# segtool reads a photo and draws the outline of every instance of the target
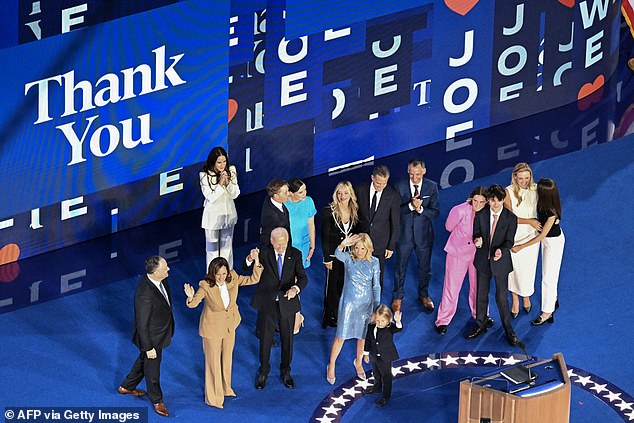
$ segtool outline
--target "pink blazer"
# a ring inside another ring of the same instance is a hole
[[[445,225],[446,229],[451,233],[444,249],[449,255],[456,256],[465,261],[473,261],[476,252],[476,248],[473,242],[473,226],[475,214],[470,203],[464,202],[452,208],[447,218]]]

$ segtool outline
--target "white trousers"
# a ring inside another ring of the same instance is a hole
[[[229,227],[231,228],[214,230],[205,229],[206,243],[206,266],[205,271],[207,271],[210,263],[215,257],[223,257],[228,261],[230,269],[233,269],[233,262],[232,243],[234,226]]]
[[[558,283],[560,270],[564,248],[565,238],[563,232],[557,237],[547,237],[542,240],[541,245],[542,271],[542,301],[541,312],[550,313],[554,312],[557,297]]]

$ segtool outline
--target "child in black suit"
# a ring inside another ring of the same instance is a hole
[[[386,305],[381,304],[376,309],[373,316],[373,323],[369,323],[365,341],[364,354],[364,361],[368,364],[372,355],[372,370],[375,381],[373,386],[364,392],[368,394],[379,393],[384,394],[375,403],[377,407],[382,407],[388,402],[391,396],[392,384],[392,362],[399,358],[396,348],[393,341],[393,334],[402,331],[401,315],[401,311],[397,311],[394,315],[395,324],[392,324],[392,310]]]

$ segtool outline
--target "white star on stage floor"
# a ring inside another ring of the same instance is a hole
[[[521,360],[517,359],[513,356],[511,356],[507,358],[502,358],[503,364],[504,365],[514,365],[524,360]]]
[[[591,381],[591,376],[581,377],[580,375],[577,380],[574,382],[577,383],[581,384],[585,387],[587,383],[595,383]]]
[[[446,357],[440,360],[445,362],[445,365],[450,365],[452,364],[459,365],[458,358],[459,357],[455,357],[455,358],[448,354]]]
[[[342,396],[338,396],[340,397],[334,397],[332,398],[333,402],[332,405],[344,405],[348,402],[352,400],[348,399],[347,399]]]
[[[419,362],[415,362],[407,361],[407,364],[402,366],[403,367],[408,369],[410,371],[408,372],[413,372],[415,370],[421,370]]]
[[[590,388],[591,390],[596,391],[597,394],[601,393],[603,391],[607,391],[606,387],[607,385],[608,384],[603,384],[599,385],[599,384],[595,382],[593,387]]]
[[[315,419],[321,423],[330,423],[334,421],[335,419],[336,418],[332,418],[325,416],[318,418]]]
[[[353,388],[343,388],[344,394],[343,392],[342,396],[349,396],[354,397],[358,394],[361,393],[355,389],[357,388],[355,387],[351,387]]]
[[[490,354],[486,357],[480,357],[484,360],[484,364],[492,364],[496,365],[498,362],[499,358],[497,357],[495,357],[491,354]]]
[[[628,417],[628,421],[630,421],[634,420],[634,411],[629,412],[631,413],[625,413],[624,415]]]
[[[608,398],[610,402],[613,402],[617,400],[623,400],[620,398],[621,394],[622,393],[615,393],[611,391],[608,390],[608,395],[603,396],[604,398]]]
[[[432,358],[428,356],[425,360],[420,363],[424,364],[429,368],[436,366],[436,367],[440,367],[439,361],[441,360],[437,359],[432,359]]]
[[[341,409],[334,406],[335,405],[331,405],[328,407],[323,407],[321,408],[325,411],[325,415],[332,414],[338,414],[339,411],[341,411]]]
[[[622,403],[614,405],[617,407],[622,411],[628,409],[632,410],[632,404],[634,403],[626,403],[625,401],[621,400],[621,402]]]
[[[394,377],[400,374],[405,374],[402,370],[401,372],[401,367],[392,367],[391,370],[393,377]]]
[[[358,387],[364,390],[370,387],[371,385],[372,387],[374,383],[369,380],[371,379],[366,379],[364,380],[358,380],[356,384],[355,383],[355,387]],[[373,379],[374,381],[374,378],[370,378]]]
[[[460,357],[464,362],[464,364],[473,363],[473,364],[477,364],[478,357],[473,356],[469,353],[466,357]]]

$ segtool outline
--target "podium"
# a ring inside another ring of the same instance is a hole
[[[515,383],[508,380],[502,375],[502,371],[474,381],[465,380],[460,383],[460,394],[458,423],[569,423],[570,411],[571,385],[562,353],[555,353],[551,359],[541,361],[525,366],[534,379],[528,382],[520,383]]]

